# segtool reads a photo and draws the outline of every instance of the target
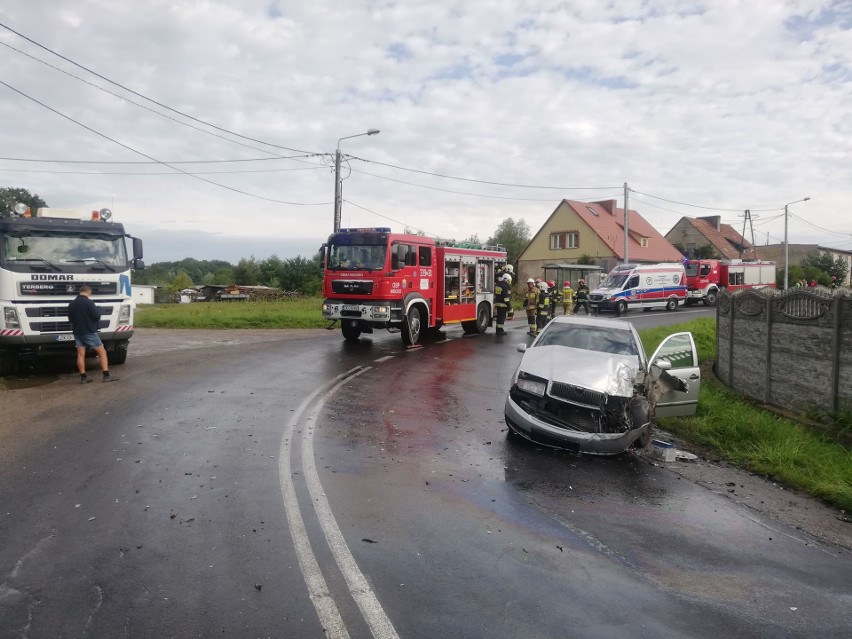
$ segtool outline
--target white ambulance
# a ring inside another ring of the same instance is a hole
[[[687,299],[687,291],[685,271],[683,263],[673,263],[639,264],[619,264],[614,268],[595,290],[591,291],[589,297],[590,305],[594,311],[609,310],[622,314],[633,308],[649,309],[654,308],[664,308],[669,311],[674,310]]]

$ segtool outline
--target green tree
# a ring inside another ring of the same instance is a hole
[[[0,188],[0,217],[4,217],[8,216],[16,203],[21,202],[29,206],[33,216],[38,208],[49,206],[44,200],[36,194],[29,193],[28,189],[8,187]]]
[[[593,265],[596,263],[594,258],[590,255],[584,253],[578,258],[576,263],[580,265]]]
[[[234,269],[234,283],[247,286],[258,285],[260,282],[260,265],[252,255],[249,259],[242,258]]]
[[[502,221],[492,236],[487,239],[486,244],[491,245],[495,245],[499,244],[506,247],[509,263],[517,266],[517,261],[521,253],[530,242],[531,236],[529,227],[525,220],[520,219],[516,221],[510,217]]]
[[[689,259],[721,259],[721,257],[713,246],[708,244],[691,248],[687,248],[685,245],[678,243],[674,243],[673,246],[683,255]]]
[[[179,272],[174,278],[165,288],[171,297],[177,294],[182,290],[188,288],[192,288],[194,285],[192,279],[184,272]]]
[[[827,286],[831,284],[833,276],[837,282],[845,282],[848,272],[848,268],[845,260],[841,257],[833,258],[830,254],[823,252],[813,252],[806,256],[801,262],[802,267],[806,270],[811,267],[819,271],[816,278],[819,283]]]

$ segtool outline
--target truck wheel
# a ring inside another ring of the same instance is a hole
[[[403,343],[408,346],[415,345],[419,342],[421,331],[421,318],[419,306],[415,305],[409,309],[407,316],[407,321],[403,322],[401,331]]]
[[[707,294],[703,300],[703,304],[706,306],[715,306],[717,299],[717,290],[710,290]]]
[[[678,305],[678,302],[676,298],[669,298],[666,303],[666,311],[675,311]]]
[[[0,353],[0,377],[14,375],[18,373],[18,361],[16,353]]]
[[[490,319],[488,305],[482,302],[477,309],[476,319],[462,322],[462,326],[465,333],[471,334],[476,333],[482,334],[485,333],[488,327]]]
[[[623,300],[619,300],[616,304],[616,311],[618,315],[623,315],[627,312],[628,308],[627,302]]]
[[[356,341],[360,338],[361,331],[356,322],[349,322],[344,320],[341,327],[343,335],[346,341]]]
[[[110,365],[121,365],[125,363],[127,357],[129,341],[127,340],[119,340],[114,343],[114,347],[112,351],[108,351],[108,361]]]

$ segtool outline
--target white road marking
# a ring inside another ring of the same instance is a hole
[[[324,405],[336,390],[368,369],[364,368],[344,378],[323,394],[308,419],[306,426],[303,430],[302,451],[304,473],[313,504],[328,544],[342,573],[352,595],[356,602],[375,639],[398,639],[398,635],[365,577],[358,567],[334,517],[320,481],[314,461],[313,436],[317,419]]]
[[[396,356],[392,355],[388,355],[374,360],[375,363],[380,363],[394,358]]]
[[[295,428],[306,408],[323,389],[322,387],[303,400],[284,429],[279,452],[279,477],[284,505],[299,564],[309,591],[309,596],[316,609],[320,622],[328,637],[338,639],[348,639],[349,635],[339,611],[323,577],[309,540],[298,504],[292,479],[290,459],[290,446]]]
[[[376,639],[398,639],[398,635],[353,557],[334,517],[321,485],[314,460],[313,437],[317,419],[324,405],[337,389],[370,368],[357,367],[336,377],[306,397],[296,410],[284,430],[279,451],[279,476],[285,509],[299,564],[308,587],[310,597],[327,637],[338,639],[348,639],[349,635],[338,608],[323,576],[307,534],[293,484],[290,458],[292,439],[296,428],[308,406],[321,394],[320,399],[308,417],[302,436],[302,458],[303,472],[312,502],[327,543],[346,582],[352,596]]]

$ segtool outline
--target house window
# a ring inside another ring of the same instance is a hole
[[[641,237],[640,242],[640,246],[644,248],[648,248],[648,242],[649,238],[645,237]]]
[[[550,248],[553,250],[579,248],[579,233],[575,231],[573,232],[563,232],[551,233],[550,238]]]

